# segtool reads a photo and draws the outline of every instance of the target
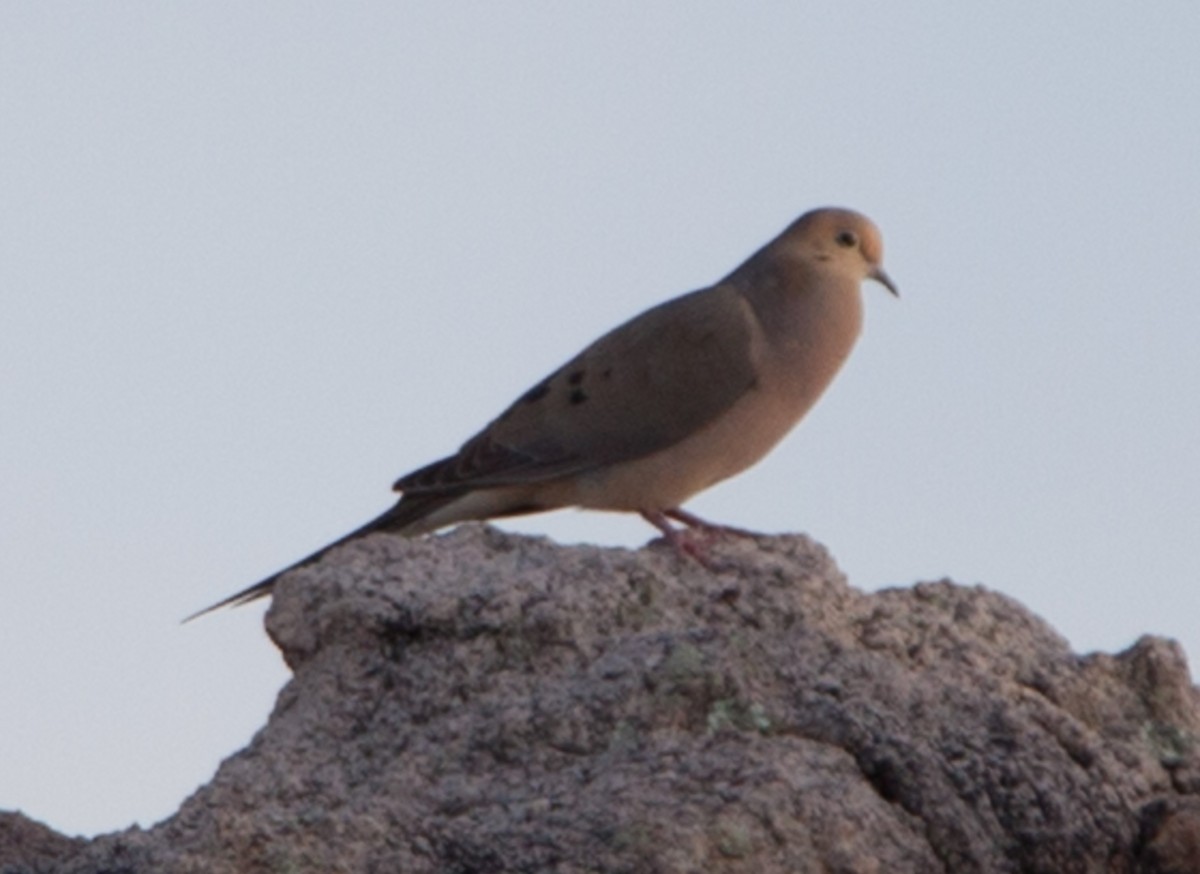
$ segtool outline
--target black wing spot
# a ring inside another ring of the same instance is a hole
[[[521,403],[530,404],[538,401],[547,395],[550,391],[550,386],[548,382],[544,382],[527,391],[520,399]]]
[[[601,374],[601,378],[605,380],[610,379],[612,375],[612,368],[608,367],[603,370]]]
[[[587,394],[581,389],[577,389],[573,390],[569,397],[569,401],[573,405],[583,404],[588,398]]]
[[[579,386],[583,381],[585,374],[585,370],[581,369],[570,374],[568,378],[568,383],[573,386]]]

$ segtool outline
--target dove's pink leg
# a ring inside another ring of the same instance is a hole
[[[664,512],[664,515],[678,521],[691,528],[711,534],[726,534],[734,536],[750,538],[761,536],[755,532],[744,529],[710,522],[680,508],[674,508]]]
[[[647,521],[662,532],[666,541],[680,557],[694,560],[710,570],[716,569],[706,553],[705,547],[709,538],[704,538],[704,543],[698,542],[690,530],[681,530],[671,525],[667,517],[672,512],[648,511],[641,511],[640,515]]]

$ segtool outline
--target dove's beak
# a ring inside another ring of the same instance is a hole
[[[895,284],[887,274],[881,267],[875,267],[868,275],[869,278],[873,279],[881,284],[891,292],[895,296],[899,298],[900,294]]]

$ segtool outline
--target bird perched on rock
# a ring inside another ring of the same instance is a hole
[[[528,514],[573,506],[599,510],[637,512],[660,530],[677,551],[703,558],[692,531],[732,530],[709,524],[680,508],[689,497],[755,464],[801,419],[827,387],[853,347],[862,324],[861,281],[872,278],[898,294],[882,266],[882,240],[877,228],[867,217],[847,209],[824,208],[803,215],[716,285],[660,303],[604,335],[524,394],[454,454],[401,477],[393,487],[402,497],[382,515],[302,560],[190,617],[267,595],[282,573],[315,560],[337,545],[378,530],[417,536],[458,522]]]

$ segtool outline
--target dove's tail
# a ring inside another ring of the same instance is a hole
[[[286,573],[317,561],[334,548],[373,532],[392,531],[403,534],[420,534],[427,529],[417,524],[441,507],[456,500],[461,494],[456,492],[415,496],[403,498],[391,508],[369,522],[296,562],[252,585],[188,616],[182,622],[186,623],[209,613],[228,606],[240,606],[271,594],[277,580]]]

